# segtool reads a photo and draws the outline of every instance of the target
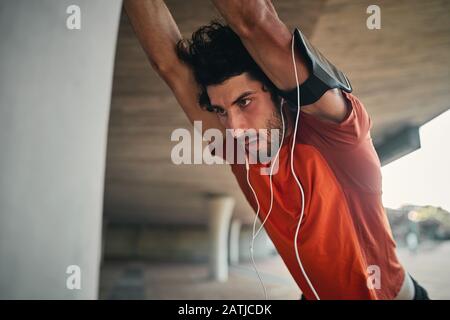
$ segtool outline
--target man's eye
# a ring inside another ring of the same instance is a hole
[[[251,99],[248,98],[240,100],[239,104],[241,107],[245,107],[249,105],[251,101]]]
[[[224,109],[220,108],[215,108],[215,110],[214,110],[218,115],[222,116],[226,115],[226,111]]]

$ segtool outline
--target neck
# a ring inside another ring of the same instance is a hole
[[[283,117],[284,115],[286,129],[285,130],[285,138],[290,137],[294,130],[294,126],[296,114],[295,114],[289,109],[287,105],[286,104],[283,108]]]

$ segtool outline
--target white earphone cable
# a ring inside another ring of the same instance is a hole
[[[251,189],[257,203],[257,210],[254,221],[253,226],[252,237],[250,249],[252,263],[256,273],[263,288],[266,301],[268,298],[267,291],[262,280],[260,275],[257,269],[254,259],[254,241],[268,218],[272,210],[273,204],[273,186],[272,182],[273,170],[275,164],[278,159],[280,151],[284,141],[285,129],[284,117],[283,112],[283,103],[281,103],[280,110],[282,121],[282,130],[283,134],[281,142],[273,162],[271,164],[269,181],[271,198],[270,205],[268,212],[266,217],[259,228],[255,234],[256,221],[259,215],[260,205],[255,191],[250,182],[249,177],[249,166],[248,161],[246,156],[245,161],[246,161],[247,181],[248,184]]]
[[[297,89],[297,112],[294,131],[293,136],[293,141],[291,151],[291,170],[295,180],[300,190],[301,194],[301,212],[295,235],[294,240],[295,251],[297,260],[300,268],[309,286],[313,292],[317,300],[321,300],[320,299],[315,289],[305,271],[298,252],[298,247],[297,243],[298,235],[301,223],[303,218],[305,205],[304,203],[305,199],[304,192],[302,185],[295,173],[293,162],[294,156],[295,140],[296,138],[300,113],[300,93],[298,76],[295,58],[294,43],[295,35],[294,33],[292,40],[292,58],[293,62],[296,81]]]
[[[292,43],[292,57],[297,88],[297,112],[292,142],[290,165],[292,173],[301,193],[301,212],[294,239],[294,244],[297,261],[302,272],[308,284],[318,301],[320,299],[315,289],[305,271],[298,252],[297,240],[300,227],[304,213],[304,199],[305,201],[304,191],[301,183],[295,173],[293,162],[294,156],[295,141],[297,133],[300,111],[300,93],[298,76],[295,58],[294,43],[294,36],[293,34]],[[254,257],[254,240],[263,227],[271,212],[273,205],[273,188],[272,181],[273,167],[278,159],[280,151],[284,141],[285,131],[285,125],[283,111],[283,102],[280,107],[283,127],[283,135],[281,143],[270,169],[270,176],[269,180],[270,188],[270,206],[266,217],[261,225],[255,235],[255,229],[256,221],[259,215],[260,207],[257,195],[250,182],[249,175],[249,165],[247,157],[245,156],[247,176],[247,183],[251,189],[257,203],[257,210],[253,225],[252,239],[250,247],[251,259],[256,273],[263,288],[266,301],[268,298],[267,291],[255,264]]]

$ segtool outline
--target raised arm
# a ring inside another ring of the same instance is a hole
[[[286,26],[279,18],[270,0],[212,0],[213,3],[230,26],[238,35],[253,58],[278,89],[285,91],[296,88],[296,79],[293,69],[291,43],[292,35]],[[326,92],[316,103],[302,108],[305,112],[310,113],[324,120],[339,122],[343,120],[348,112],[345,101],[340,90],[334,89]],[[301,85],[309,76],[309,70],[303,57],[296,50],[295,57],[299,79]]]
[[[124,0],[124,6],[139,40],[150,61],[151,65],[172,90],[177,100],[192,124],[196,120],[202,121],[202,127],[203,131],[210,128],[216,128],[224,130],[216,115],[201,109],[198,103],[198,95],[199,89],[194,78],[192,70],[177,57],[176,50],[176,44],[182,38],[179,30],[165,3],[161,0]]]

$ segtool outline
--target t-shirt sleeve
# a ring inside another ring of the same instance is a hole
[[[308,142],[312,142],[323,147],[340,148],[350,147],[358,144],[365,139],[370,139],[371,120],[364,106],[358,98],[352,94],[342,91],[343,96],[347,103],[348,112],[344,120],[339,123],[323,120],[311,115],[302,112],[299,124],[300,130],[304,139],[308,139]]]

